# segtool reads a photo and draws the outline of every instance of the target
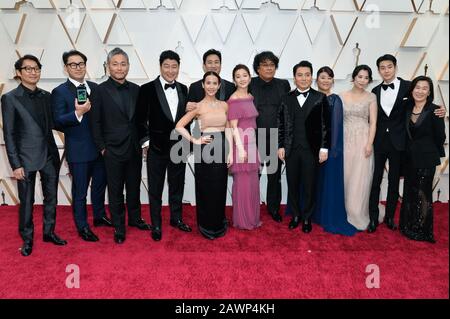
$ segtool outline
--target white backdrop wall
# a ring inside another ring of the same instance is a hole
[[[88,75],[91,80],[101,82],[106,78],[103,65],[107,51],[118,45],[129,53],[131,62],[129,80],[142,84],[155,78],[159,73],[158,57],[161,51],[168,49],[177,50],[182,59],[179,81],[188,85],[202,76],[202,54],[211,47],[223,52],[223,77],[230,80],[233,67],[240,62],[252,66],[253,57],[263,50],[272,50],[281,58],[277,76],[292,81],[292,66],[302,59],[309,59],[316,68],[326,65],[333,67],[336,74],[335,92],[339,92],[351,88],[350,75],[356,63],[367,64],[374,69],[375,85],[379,82],[375,61],[381,54],[390,53],[396,55],[399,61],[399,75],[407,80],[426,72],[436,83],[436,102],[448,107],[449,95],[448,69],[449,61],[449,0],[316,0],[72,0],[42,0],[22,1],[0,0],[0,94],[13,89],[17,84],[12,78],[14,74],[13,63],[19,56],[30,53],[39,57],[43,65],[40,87],[50,91],[65,80],[61,58],[62,52],[75,48],[88,55]],[[5,193],[6,203],[17,203],[17,189],[7,160],[2,133],[0,133],[0,190]],[[448,142],[446,163],[437,169],[435,198],[439,192],[441,201],[448,201]],[[58,204],[69,204],[71,199],[67,165],[62,165]],[[184,201],[195,204],[194,182],[191,167],[187,168]],[[146,171],[144,167],[141,197],[143,203],[148,203]],[[62,135],[54,133],[62,155],[64,145]],[[39,183],[36,187],[36,203],[43,202]],[[286,199],[286,181],[283,175],[283,203]],[[383,181],[382,196],[386,194],[386,180]],[[262,176],[261,185],[265,190],[266,179]],[[261,191],[261,200],[265,200],[265,192]],[[163,200],[167,204],[167,189]],[[231,191],[227,202],[231,205]],[[230,176],[229,191],[233,184]]]

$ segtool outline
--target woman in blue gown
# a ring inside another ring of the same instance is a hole
[[[344,182],[343,169],[344,165],[343,150],[343,107],[342,102],[339,96],[330,92],[334,82],[334,73],[332,69],[328,67],[323,67],[317,71],[317,83],[319,91],[327,95],[331,114],[331,146],[329,150],[328,159],[325,163],[321,165],[318,176],[316,206],[312,218],[314,222],[322,226],[327,232],[349,236],[354,235],[358,230],[347,221],[347,214],[345,209],[344,190]],[[287,207],[286,214],[290,214],[290,207]]]

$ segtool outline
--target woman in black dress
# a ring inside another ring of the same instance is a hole
[[[404,195],[400,216],[400,227],[402,234],[411,239],[435,243],[433,232],[433,222],[432,189],[436,166],[440,165],[440,157],[444,157],[445,127],[444,119],[434,116],[434,111],[440,107],[434,104],[434,87],[431,78],[420,76],[413,80],[409,99],[407,106],[407,169],[405,178]]]

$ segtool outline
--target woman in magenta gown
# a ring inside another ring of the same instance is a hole
[[[233,132],[233,161],[230,169],[233,176],[232,198],[233,200],[233,226],[237,228],[250,230],[260,226],[260,198],[259,179],[258,175],[260,165],[256,143],[256,119],[258,113],[253,102],[253,97],[248,92],[248,88],[251,78],[249,69],[244,65],[237,65],[233,71],[233,78],[238,88],[228,101],[228,119]]]

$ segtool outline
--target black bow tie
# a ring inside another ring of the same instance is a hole
[[[382,84],[382,87],[385,92],[388,88],[391,88],[393,91],[395,88],[395,84],[393,83],[389,83],[391,84]]]
[[[175,82],[171,84],[166,83],[164,87],[165,91],[166,90],[169,88],[176,89],[176,84]]]
[[[296,89],[296,93],[295,93],[297,97],[301,95],[303,95],[306,99],[310,91],[309,90],[305,92],[301,92],[297,90]]]

